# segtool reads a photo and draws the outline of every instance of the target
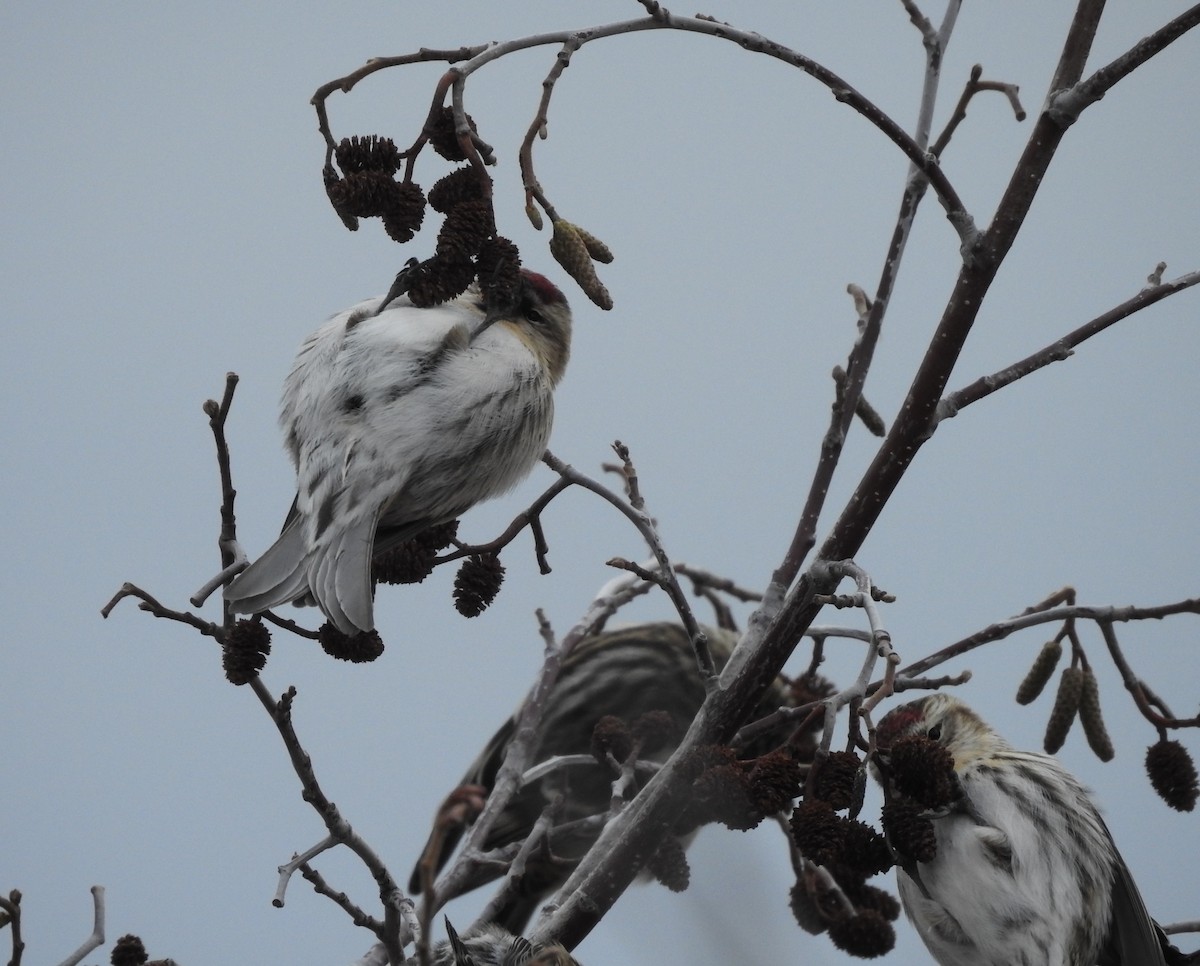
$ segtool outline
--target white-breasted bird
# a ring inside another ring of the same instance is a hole
[[[418,308],[405,296],[367,300],[330,319],[302,344],[284,387],[280,420],[297,476],[297,497],[279,539],[225,588],[225,599],[236,613],[258,613],[287,602],[315,602],[339,630],[349,635],[374,629],[371,564],[374,554],[405,541],[428,527],[454,519],[476,504],[509,491],[533,469],[546,447],[553,418],[553,391],[564,373],[570,349],[571,312],[563,293],[543,276],[524,270],[511,305],[487,305],[476,284],[457,298],[434,307]]]
[[[1015,749],[958,698],[942,691],[892,709],[879,723],[875,739],[885,764],[902,738],[928,738],[945,748],[953,767],[949,802],[928,810],[937,847],[932,858],[903,862],[896,872],[904,909],[933,957],[943,966],[1165,966],[1165,937],[1152,920],[1088,790],[1052,756]],[[908,777],[926,783],[935,771],[913,762]],[[889,763],[885,791],[904,778],[894,760]]]

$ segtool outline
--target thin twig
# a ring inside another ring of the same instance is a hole
[[[383,928],[383,924],[371,916],[350,900],[346,893],[333,889],[319,872],[306,863],[301,863],[298,868],[303,878],[311,884],[315,892],[328,898],[345,911],[355,925],[368,929],[377,934]]]
[[[379,856],[354,830],[323,792],[314,771],[311,758],[304,750],[294,729],[291,715],[296,689],[291,687],[277,702],[257,675],[248,683],[276,725],[303,790],[303,796],[323,820],[331,838],[347,847],[357,855],[376,881],[384,911],[384,920],[374,931],[379,941],[387,947],[392,962],[403,962],[403,946],[412,939],[412,903],[403,894]]]
[[[617,440],[614,447],[625,468],[623,474],[631,496],[628,502],[606,487],[547,453],[543,459],[564,478],[601,496],[617,508],[634,524],[654,555],[657,566],[658,577],[652,578],[667,594],[679,615],[692,643],[702,679],[708,689],[716,684],[716,671],[706,635],[698,623],[678,580],[652,517],[644,508],[644,501],[638,488],[637,475],[627,448]]]
[[[1172,615],[1188,613],[1200,614],[1200,597],[1166,604],[1144,607],[1085,606],[1075,605],[1023,613],[1015,617],[996,622],[926,657],[905,666],[899,672],[901,677],[912,677],[991,642],[1003,639],[1021,630],[1046,623],[1053,623],[1072,619],[1081,620],[1120,622],[1161,619]]]
[[[61,962],[59,966],[76,966],[91,952],[105,943],[105,890],[103,886],[93,886],[90,890],[93,896],[94,916],[94,921],[92,933],[77,950]]]
[[[138,608],[158,618],[168,619],[187,624],[195,628],[205,635],[213,638],[220,642],[224,640],[224,632],[221,626],[205,620],[192,613],[174,610],[163,605],[147,592],[131,582],[126,582],[121,587],[101,610],[102,617],[106,619],[118,603],[127,597],[132,597],[139,600]]]
[[[349,91],[362,78],[384,68],[432,60],[443,60],[453,64],[446,73],[455,89],[455,120],[461,120],[461,87],[469,76],[491,62],[518,51],[549,45],[572,45],[572,52],[590,42],[646,30],[669,29],[704,35],[734,43],[748,51],[764,55],[796,67],[827,88],[837,100],[848,105],[893,142],[930,183],[943,206],[953,227],[967,244],[976,230],[952,184],[935,160],[886,113],[838,75],[812,59],[758,34],[702,17],[679,17],[661,8],[656,16],[571,30],[549,32],[506,41],[442,51],[423,50],[399,57],[375,58],[352,73],[321,86],[311,100],[318,113],[319,128],[326,143],[326,165],[330,165],[336,145],[329,128],[325,101],[334,90]],[[950,5],[957,8],[958,0]]]
[[[983,67],[977,64],[972,69],[966,84],[953,113],[939,137],[929,151],[936,157],[940,157],[949,143],[959,124],[966,118],[967,108],[974,96],[981,91],[996,91],[1006,94],[1018,123],[1026,119],[1026,113],[1020,102],[1018,86],[1014,84],[981,80]]]
[[[288,884],[293,874],[303,865],[307,864],[309,860],[339,844],[339,840],[332,836],[328,836],[303,853],[293,855],[292,861],[278,867],[279,877],[275,896],[271,903],[277,908],[283,908],[285,904],[285,895]]]
[[[772,575],[771,584],[785,589],[790,587],[816,543],[817,527],[864,386],[917,212],[930,184],[922,168],[914,163],[905,184],[892,234],[873,300],[855,285],[849,288],[859,316],[859,332],[847,362],[844,386],[834,406],[813,477],[792,539],[779,566]],[[925,30],[926,66],[914,141],[923,149],[928,145],[941,74],[942,57],[952,34],[961,0],[950,0],[940,30],[932,40]],[[972,224],[970,234],[962,237],[964,249],[974,244],[974,229]]]
[[[979,378],[968,385],[945,396],[938,404],[935,418],[937,422],[954,417],[965,407],[1052,363],[1069,359],[1075,347],[1116,323],[1178,292],[1200,283],[1200,271],[1192,271],[1173,280],[1145,287],[1134,296],[1095,318],[1040,350],[990,375]]]

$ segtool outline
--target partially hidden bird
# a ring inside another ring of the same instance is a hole
[[[903,908],[936,962],[946,966],[1162,966],[1169,945],[1148,912],[1089,791],[1053,756],[1015,749],[957,697],[939,692],[895,708],[880,721],[876,733],[886,797],[903,777],[887,762],[901,739],[923,737],[938,743],[952,759],[953,787],[944,804],[927,810],[936,840],[936,852],[930,861],[901,861],[896,870]]]
[[[559,756],[586,756],[525,785],[509,801],[480,847],[487,851],[526,840],[549,803],[561,799],[556,807],[548,857],[540,852],[527,858],[519,884],[488,910],[495,922],[514,932],[522,932],[543,900],[563,883],[600,834],[602,827],[589,819],[604,815],[611,807],[615,774],[593,758],[593,732],[598,720],[611,715],[628,723],[649,712],[667,712],[679,730],[654,748],[637,753],[642,761],[666,761],[707,697],[689,634],[681,624],[666,621],[641,623],[599,633],[582,641],[567,657],[546,699],[540,729],[529,763],[531,767]],[[464,774],[459,787],[477,787],[490,794],[517,727],[518,709],[496,732]],[[434,873],[448,861],[464,830],[435,828],[422,854]],[[719,628],[704,628],[717,668],[724,666],[739,635]],[[762,698],[755,717],[761,717],[791,702],[784,682],[777,679]],[[410,875],[409,891],[419,893],[422,887],[421,862]],[[780,740],[780,734],[771,732],[760,749],[756,742],[748,752],[765,751]],[[492,878],[504,871],[494,867]],[[630,797],[639,789],[625,789]]]
[[[259,613],[288,602],[315,603],[341,632],[351,634],[374,630],[372,557],[435,525],[453,520],[476,504],[509,491],[530,472],[546,449],[553,418],[553,393],[565,371],[570,351],[571,311],[561,291],[542,275],[522,269],[514,297],[490,306],[476,283],[460,296],[437,306],[417,307],[405,294],[364,301],[328,320],[302,344],[284,385],[280,421],[297,477],[297,495],[277,542],[227,585],[223,596],[236,613]]]
[[[486,922],[465,930],[461,937],[447,919],[445,923],[448,938],[432,948],[431,966],[581,966],[561,944],[554,942],[538,945],[493,923]],[[414,957],[404,965],[418,966]]]

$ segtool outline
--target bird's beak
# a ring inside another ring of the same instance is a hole
[[[472,333],[469,340],[473,342],[488,328],[494,323],[504,317],[505,312],[496,308],[490,308],[478,327]]]

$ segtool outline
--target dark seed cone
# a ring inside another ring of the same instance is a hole
[[[682,844],[674,836],[667,836],[660,843],[658,848],[647,865],[647,870],[663,885],[673,892],[681,892],[686,890],[690,881],[690,870]]]
[[[747,775],[739,765],[735,754],[729,748],[714,746],[696,752],[692,764],[700,764],[698,775],[693,783],[693,796],[679,825],[691,828],[711,822],[718,822],[733,830],[747,830],[759,824],[763,816],[754,808],[749,792]]]
[[[336,210],[341,214],[346,214],[360,218],[381,216],[397,202],[396,190],[400,187],[389,174],[378,171],[364,171],[351,174],[327,189]]]
[[[881,815],[881,822],[892,848],[907,858],[920,862],[929,862],[935,857],[937,848],[936,837],[932,823],[923,813],[923,809],[915,803],[899,800],[884,803]]]
[[[143,966],[149,959],[142,940],[134,934],[127,934],[116,940],[110,956],[111,966]]]
[[[473,259],[480,251],[485,239],[494,234],[494,218],[490,204],[483,199],[461,202],[449,211],[438,236],[436,254],[444,259],[460,261]]]
[[[497,595],[503,581],[505,570],[497,555],[493,554],[471,556],[464,561],[455,578],[453,595],[456,609],[467,618],[478,616],[490,605]]]
[[[864,883],[850,887],[843,886],[844,890],[856,907],[865,910],[871,910],[880,914],[884,919],[895,922],[901,913],[901,905],[895,897],[885,890]]]
[[[457,162],[466,160],[466,156],[458,140],[452,108],[445,105],[434,119],[433,123],[426,131],[430,144],[439,155],[448,161]],[[477,130],[476,124],[468,113],[465,117],[468,125],[473,132]]]
[[[239,686],[248,683],[265,667],[266,659],[270,651],[270,631],[259,619],[241,619],[233,624],[226,636],[223,648],[223,666],[226,677],[232,683]]]
[[[927,807],[935,808],[950,804],[959,798],[960,791],[949,751],[942,744],[920,735],[912,735],[896,739],[889,752],[890,760],[887,771],[897,791]]]
[[[388,584],[408,584],[421,582],[433,571],[433,563],[438,553],[452,542],[457,532],[458,520],[431,527],[407,541],[377,556],[373,562],[373,578],[376,582]]]
[[[424,194],[419,185],[411,182],[398,183],[382,216],[383,227],[392,240],[402,244],[411,240],[419,230],[423,221],[426,203]]]
[[[853,956],[860,958],[874,958],[885,955],[892,950],[895,944],[895,931],[889,922],[879,913],[872,910],[865,910],[854,916],[832,923],[829,928],[830,939],[836,947]]]
[[[803,776],[800,765],[786,749],[778,749],[755,759],[750,767],[748,776],[748,791],[753,806],[763,817],[785,812],[799,795]]]
[[[618,762],[624,762],[633,751],[633,739],[627,726],[621,718],[611,715],[605,715],[597,721],[592,731],[591,753],[601,765],[607,765],[609,755]]]
[[[811,935],[818,935],[826,931],[828,923],[826,918],[821,912],[819,905],[810,895],[803,881],[797,881],[793,886],[789,895],[789,906],[799,926]]]
[[[1156,792],[1170,807],[1180,811],[1191,811],[1195,808],[1200,790],[1196,766],[1186,748],[1179,741],[1163,739],[1148,748],[1145,761],[1147,773]]]
[[[413,305],[424,308],[439,304],[454,298],[466,291],[475,275],[474,263],[469,260],[453,260],[436,255],[414,269],[408,295]]]
[[[393,141],[389,138],[372,135],[346,137],[340,142],[335,150],[335,156],[339,167],[345,175],[365,171],[380,171],[390,176],[397,171],[401,163],[400,153]]]
[[[638,743],[641,755],[655,752],[666,746],[675,747],[681,738],[681,732],[672,715],[668,711],[657,710],[643,713],[634,719],[630,726],[629,730],[634,740]]]
[[[829,865],[839,860],[843,850],[848,822],[843,817],[836,815],[831,805],[827,802],[815,799],[805,801],[796,806],[791,817],[790,826],[794,842],[801,853],[811,861],[819,865]]]
[[[472,164],[455,169],[437,181],[429,191],[428,200],[430,206],[439,213],[446,214],[453,208],[463,202],[483,199],[483,187],[480,175]]]
[[[1107,762],[1113,759],[1115,752],[1113,744],[1102,717],[1097,679],[1089,667],[1083,671],[1081,694],[1079,708],[1079,718],[1089,745],[1093,751],[1101,761]]]
[[[1044,748],[1047,753],[1054,754],[1062,747],[1078,712],[1083,686],[1083,671],[1077,667],[1069,667],[1063,671],[1052,710],[1047,725],[1044,740]]]
[[[886,871],[894,865],[893,856],[883,835],[870,826],[860,821],[853,820],[846,823],[841,856],[842,863],[864,880],[872,876]]]
[[[1017,704],[1028,705],[1041,694],[1057,666],[1062,654],[1062,646],[1060,641],[1052,640],[1045,643],[1026,675],[1019,686],[1016,696]]]
[[[349,635],[342,632],[332,623],[326,622],[319,629],[319,642],[326,653],[335,658],[354,663],[367,663],[375,660],[384,652],[384,645],[380,636],[376,630]]]
[[[861,802],[864,783],[859,780],[866,775],[858,755],[852,752],[831,752],[822,763],[816,777],[815,796],[828,802],[836,810],[848,809],[851,805]]]
[[[521,282],[520,269],[521,261],[519,251],[515,243],[503,236],[494,236],[483,241],[476,259],[476,268],[481,292],[487,304],[499,306],[511,305],[516,301]]]

